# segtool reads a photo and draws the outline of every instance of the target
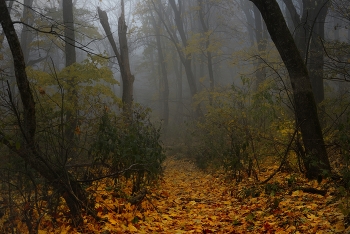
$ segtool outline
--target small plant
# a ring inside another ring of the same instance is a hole
[[[265,186],[265,192],[266,194],[270,194],[271,196],[275,196],[275,195],[281,188],[280,184],[277,182],[273,183],[267,183]]]
[[[289,187],[290,187],[295,184],[297,180],[295,175],[291,175],[288,179],[287,177],[286,179],[288,186]]]
[[[254,187],[245,188],[241,191],[240,196],[240,197],[244,198],[253,197],[253,198],[255,197],[259,197],[260,195],[260,193],[257,188],[253,186]]]

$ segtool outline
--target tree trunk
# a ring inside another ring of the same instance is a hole
[[[306,162],[307,177],[310,179],[316,179],[331,171],[330,165],[324,143],[322,132],[317,113],[317,109],[307,69],[284,19],[282,13],[276,0],[251,0],[258,8],[264,19],[271,37],[276,46],[283,61],[287,68],[292,86],[294,100],[296,111],[296,118],[297,122],[300,127],[304,145],[307,157]]]
[[[198,1],[199,9],[199,17],[200,21],[203,31],[204,36],[206,37],[205,44],[206,53],[209,78],[210,86],[210,91],[213,92],[214,90],[215,82],[214,77],[212,57],[211,51],[209,50],[210,42],[210,35],[208,35],[209,31],[209,27],[208,26],[205,22],[204,17],[204,7],[203,0],[196,0]],[[209,104],[212,105],[212,94],[210,94],[209,97]]]
[[[0,49],[4,48],[3,47],[2,45],[3,45],[4,38],[5,38],[3,30],[0,34]],[[10,1],[9,3],[8,10],[10,14],[13,6],[13,2],[15,1]]]
[[[32,33],[30,30],[30,29],[27,25],[28,25],[33,26],[32,25],[34,21],[34,16],[32,13],[30,8],[32,7],[33,1],[34,0],[24,0],[23,7],[23,14],[22,18],[24,23],[26,24],[28,24],[23,26],[21,34],[21,46],[23,53],[25,63],[27,64],[29,60],[29,54],[30,50],[29,46],[33,39]]]
[[[21,46],[6,5],[5,0],[0,0],[0,21],[12,53],[14,64],[16,81],[23,107],[23,119],[18,122],[24,140],[19,149],[14,146],[3,132],[0,132],[0,141],[4,144],[11,150],[23,159],[29,165],[37,171],[46,179],[51,182],[54,188],[61,192],[71,212],[73,223],[77,225],[81,224],[83,220],[81,214],[81,208],[83,207],[88,208],[87,197],[85,192],[81,187],[66,170],[64,167],[53,164],[43,156],[35,140],[36,128],[36,112],[34,99],[31,91],[30,86],[25,69],[25,64]]]
[[[66,67],[67,67],[75,63],[76,61],[75,40],[74,22],[73,11],[73,5],[72,0],[64,0],[63,3],[63,13],[64,29],[65,47],[65,51]]]
[[[164,127],[167,128],[169,121],[169,88],[167,70],[167,65],[165,60],[163,51],[161,43],[160,32],[160,20],[157,24],[153,16],[152,16],[154,27],[155,25],[156,40],[158,56],[158,59],[159,67],[161,71],[159,75],[160,75],[161,84],[159,88],[160,88],[162,102],[163,104],[163,112],[162,117],[164,121]]]
[[[182,67],[183,67],[182,63],[179,63],[177,59],[173,55],[173,63],[176,79],[176,99],[177,103],[176,108],[176,114],[175,118],[176,118],[175,122],[181,126],[182,123],[183,125],[183,105],[184,107],[183,101],[182,82]]]
[[[294,36],[296,43],[301,55],[307,66],[316,102],[318,104],[323,101],[324,97],[323,73],[324,59],[324,51],[320,40],[324,38],[324,26],[329,6],[329,0],[303,1],[302,4],[302,11],[300,17],[292,1],[288,0],[283,0],[292,18],[293,23],[296,27]]]
[[[122,79],[123,92],[122,94],[123,110],[131,119],[131,112],[133,100],[133,89],[134,77],[131,72],[129,59],[128,44],[126,35],[127,31],[127,26],[125,22],[124,7],[124,0],[121,1],[122,13],[119,18],[118,23],[118,27],[119,47],[119,51],[112,34],[109,23],[107,13],[98,8],[98,13],[100,20],[100,22],[103,27],[107,37],[117,58],[119,66]]]
[[[265,32],[266,28],[260,14],[259,10],[255,7],[254,8],[255,27],[255,33],[256,37],[255,37],[259,53],[260,56],[264,58],[266,53],[267,43],[267,36]],[[266,73],[262,59],[258,58],[256,72],[256,88],[258,88],[260,84],[264,82],[266,78]]]
[[[192,67],[192,54],[190,53],[185,54],[177,47],[178,52],[180,59],[184,66],[186,75],[190,90],[192,99],[197,94],[197,90],[196,79],[193,72]],[[183,48],[185,48],[188,44],[184,27],[182,12],[182,4],[183,4],[182,0],[178,0],[178,7],[174,0],[169,0],[169,2],[172,8],[174,13],[175,23],[177,27],[177,30],[180,36]],[[195,117],[197,117],[201,116],[201,111],[198,105],[195,108]]]
[[[68,67],[72,65],[76,62],[75,39],[74,23],[73,10],[73,5],[72,0],[63,0],[63,19],[64,25],[65,53],[65,66]],[[72,110],[67,110],[66,117],[65,140],[70,146],[72,142],[74,137],[74,132],[77,126],[77,109],[78,111],[77,104],[78,100],[77,93],[75,85],[74,77],[68,77],[67,83],[70,84],[68,91],[71,95],[67,102],[72,102],[74,106]]]
[[[321,42],[324,38],[324,26],[327,14],[329,4],[328,4],[317,10],[320,10],[318,17],[316,17],[313,23],[314,29],[311,33],[311,41],[309,51],[308,67],[312,86],[313,91],[315,96],[315,100],[317,104],[321,103],[324,99],[324,84],[323,80],[324,72],[324,50],[323,46]]]
[[[175,18],[175,23],[181,39],[182,45],[185,49],[188,44],[184,27],[182,19],[181,10],[182,12],[182,1],[179,1],[179,8],[177,8],[175,1],[176,0],[169,0],[169,2],[174,12]],[[197,95],[197,89],[195,77],[192,70],[192,55],[193,54],[189,53],[183,56],[182,56],[181,60],[185,68],[185,72],[187,77],[189,87],[190,87],[191,94],[192,98],[196,93]]]
[[[243,4],[244,13],[247,19],[248,23],[247,27],[250,35],[251,46],[257,45],[259,56],[263,57],[266,52],[267,42],[267,38],[266,27],[263,22],[259,10],[255,6],[250,4],[251,3],[245,0]],[[255,75],[256,73],[256,88],[258,88],[261,83],[266,79],[266,73],[262,59],[258,58],[257,57],[257,61],[254,65],[256,70]],[[254,27],[254,33],[252,32]],[[254,35],[255,32],[255,37]]]
[[[123,94],[122,98],[124,106],[123,105],[123,110],[129,113],[131,111],[133,99],[133,87],[134,77],[131,72],[129,58],[128,44],[126,35],[127,31],[127,26],[125,20],[124,2],[125,1],[121,0],[121,3],[122,13],[118,21],[118,31],[120,51],[121,64],[122,66],[119,64],[123,80]]]
[[[253,29],[255,22],[254,24],[254,19],[251,13],[253,5],[252,5],[250,1],[243,0],[242,4],[242,8],[244,13],[246,17],[247,23],[247,28],[249,35],[250,46],[253,46],[254,44],[254,34]]]

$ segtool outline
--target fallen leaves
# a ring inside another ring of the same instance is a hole
[[[97,221],[89,216],[84,216],[84,226],[77,229],[72,227],[65,215],[65,206],[61,204],[54,225],[49,217],[44,216],[41,222],[39,233],[102,233],[106,234],[121,233],[270,233],[345,233],[344,217],[341,213],[336,199],[328,193],[324,196],[289,188],[290,184],[286,179],[289,175],[280,173],[276,175],[273,182],[267,186],[262,185],[258,187],[253,180],[247,180],[237,184],[227,182],[219,175],[210,175],[200,171],[191,162],[169,158],[165,163],[165,172],[163,180],[156,186],[147,189],[147,194],[139,205],[130,204],[129,199],[102,183],[89,189],[95,192],[96,211],[101,220]],[[300,178],[298,182],[301,186],[315,187],[318,185],[304,181]],[[128,186],[123,187],[125,191]]]

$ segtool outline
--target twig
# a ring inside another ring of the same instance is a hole
[[[157,212],[157,213],[161,215],[160,211],[158,209],[152,202],[150,199],[150,197],[149,199],[146,195],[145,198],[147,199]]]
[[[265,180],[260,183],[260,184],[264,184],[266,183],[274,177],[277,173],[278,172],[280,171],[286,160],[288,155],[288,153],[292,144],[297,133],[300,125],[302,123],[300,123],[295,130],[291,139],[287,147],[284,155],[280,165],[278,169],[273,173]]]

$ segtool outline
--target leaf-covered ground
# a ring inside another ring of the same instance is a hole
[[[138,210],[125,199],[118,197],[113,190],[109,190],[105,184],[101,184],[96,192],[96,208],[102,220],[94,222],[92,218],[85,217],[85,224],[83,228],[75,229],[70,226],[63,213],[58,214],[56,218],[57,223],[53,225],[50,219],[43,218],[40,233],[102,233],[106,234],[113,233],[345,233],[344,217],[339,208],[339,200],[332,194],[336,194],[334,190],[326,180],[321,184],[309,183],[305,180],[289,174],[279,173],[266,185],[254,186],[254,180],[247,180],[235,185],[235,183],[226,181],[220,175],[214,176],[200,171],[189,161],[170,158],[165,163],[165,174],[163,180],[155,187],[150,190]],[[300,191],[297,186],[317,188],[321,190],[328,189],[325,196]],[[266,178],[272,173],[275,168],[268,168],[265,173],[259,175],[261,179]]]

